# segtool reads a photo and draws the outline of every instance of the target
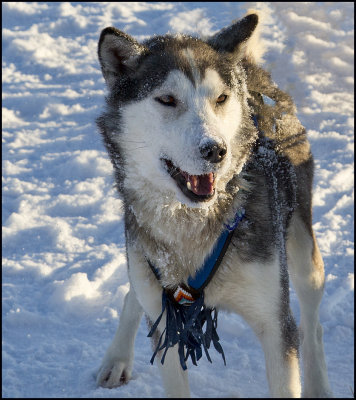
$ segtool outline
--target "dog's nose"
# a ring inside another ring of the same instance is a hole
[[[204,159],[212,163],[218,163],[222,161],[225,157],[227,153],[227,149],[225,144],[224,143],[220,143],[220,144],[214,141],[204,144],[200,149],[201,154]]]

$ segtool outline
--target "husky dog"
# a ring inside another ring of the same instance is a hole
[[[260,67],[263,51],[259,38],[259,16],[251,10],[244,18],[210,37],[202,39],[180,34],[155,36],[141,43],[125,33],[111,27],[104,29],[99,40],[98,53],[104,78],[108,87],[107,108],[97,121],[114,168],[116,185],[124,204],[127,254],[130,289],[125,299],[118,329],[98,371],[97,384],[111,389],[130,380],[133,365],[135,337],[143,312],[152,325],[162,312],[162,289],[175,289],[196,275],[200,267],[211,252],[225,225],[233,220],[238,210],[244,210],[244,217],[236,229],[219,267],[203,291],[205,307],[236,312],[247,321],[261,342],[264,353],[271,397],[301,397],[301,386],[299,364],[299,334],[289,307],[289,273],[300,302],[301,318],[299,331],[304,372],[304,396],[309,397],[330,397],[319,314],[324,284],[324,267],[312,227],[312,198],[313,160],[305,130],[296,117],[296,110],[291,98],[273,83],[269,74]],[[182,368],[176,345],[168,350],[163,364],[158,361],[167,397],[189,397],[188,372]],[[165,329],[165,317],[156,325],[159,336]],[[159,281],[149,263],[153,264],[159,275]]]

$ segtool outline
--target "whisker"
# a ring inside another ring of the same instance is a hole
[[[174,178],[177,176],[179,176],[180,172],[178,171],[175,172],[170,175]]]
[[[146,146],[142,146],[129,149],[131,148],[126,149],[129,150],[129,151],[141,149],[148,148],[151,146],[147,145]]]
[[[145,141],[136,140],[132,140],[120,139],[120,142],[131,143],[142,143],[147,144],[147,142]]]

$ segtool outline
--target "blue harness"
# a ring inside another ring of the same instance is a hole
[[[214,308],[207,308],[204,303],[204,289],[208,284],[219,267],[228,247],[234,232],[238,225],[245,215],[245,210],[241,209],[235,216],[234,220],[231,225],[226,225],[224,230],[218,239],[211,253],[202,266],[197,272],[194,277],[189,277],[188,281],[188,285],[180,284],[174,290],[163,288],[162,295],[162,312],[150,330],[148,337],[152,337],[158,326],[165,311],[166,311],[166,326],[162,333],[150,362],[153,364],[156,354],[161,350],[165,349],[160,362],[163,364],[168,349],[178,344],[178,352],[183,370],[187,369],[186,360],[190,357],[194,365],[202,357],[202,347],[209,361],[212,362],[208,352],[211,342],[212,342],[215,348],[222,356],[225,366],[226,364],[225,356],[219,340],[219,337],[216,331],[217,325],[217,310]],[[158,280],[160,281],[160,274],[157,268],[148,260],[147,260],[150,267]]]

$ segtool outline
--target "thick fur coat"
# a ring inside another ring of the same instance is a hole
[[[195,274],[211,251],[225,224],[232,220],[239,209],[244,209],[246,217],[236,230],[220,267],[205,290],[206,306],[237,312],[245,318],[261,341],[265,354],[271,396],[296,397],[302,395],[299,371],[299,334],[289,307],[289,270],[301,303],[301,328],[304,340],[302,350],[305,367],[304,394],[311,396],[327,396],[331,394],[327,377],[318,312],[324,281],[323,265],[312,228],[311,195],[313,172],[313,160],[305,129],[297,119],[295,106],[290,96],[279,89],[265,70],[258,65],[263,55],[259,39],[258,16],[252,12],[243,19],[204,40],[184,35],[156,36],[142,43],[114,28],[107,28],[102,32],[99,43],[99,59],[109,91],[106,101],[106,111],[96,120],[114,168],[116,185],[124,204],[127,251],[131,289],[126,299],[118,331],[98,373],[98,383],[109,388],[130,380],[133,360],[133,344],[136,330],[143,311],[153,323],[160,313],[162,288],[174,288]],[[189,396],[189,390],[186,372],[182,371],[172,348],[161,371],[167,396]],[[161,278],[159,283],[148,266],[147,258],[159,269]]]

